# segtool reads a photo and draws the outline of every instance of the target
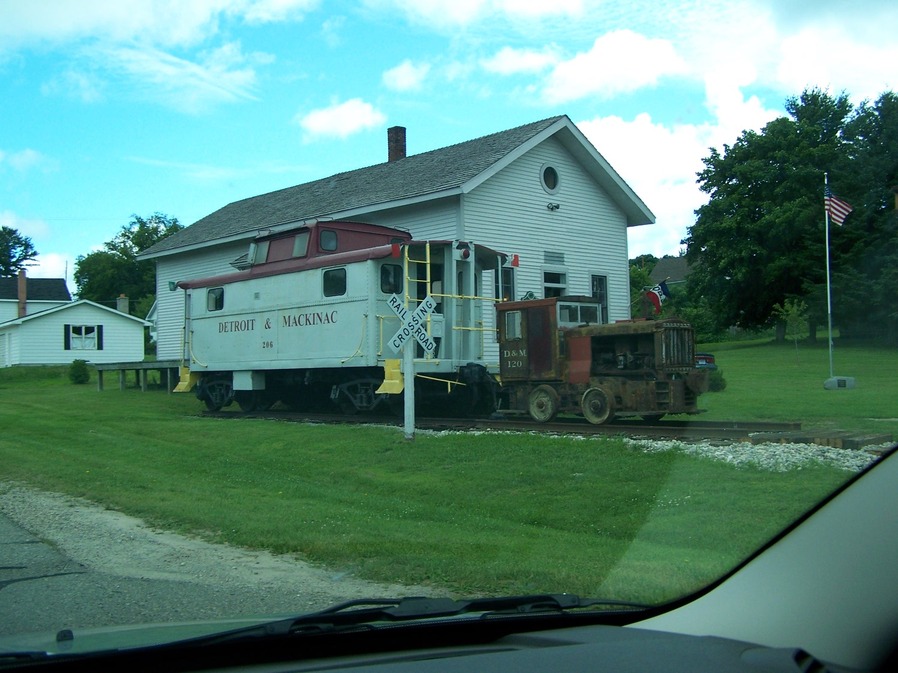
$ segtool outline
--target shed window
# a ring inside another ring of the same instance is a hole
[[[218,311],[223,309],[223,304],[224,290],[221,286],[216,288],[210,288],[207,292],[207,311]]]
[[[346,279],[346,268],[337,268],[324,271],[323,276],[323,293],[325,297],[345,295],[347,286]]]
[[[64,350],[103,350],[103,325],[78,325],[66,324],[64,327]]]

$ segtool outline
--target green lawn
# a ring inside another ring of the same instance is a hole
[[[309,425],[246,419],[203,419],[199,402],[189,395],[95,389],[95,384],[73,386],[59,369],[7,369],[0,372],[0,480],[16,480],[46,489],[84,497],[164,527],[238,545],[293,554],[322,565],[377,580],[429,584],[463,594],[563,591],[640,600],[663,600],[696,588],[730,567],[851,474],[830,467],[814,466],[779,475],[675,453],[645,454],[618,440],[581,440],[530,435],[424,435],[406,442],[400,429]],[[751,348],[764,364],[750,367],[747,349],[715,349],[728,382],[726,392],[706,396],[710,417],[795,417],[815,406],[805,401],[823,381],[815,374],[778,401],[776,413],[763,415],[763,387],[741,380],[768,367],[780,369],[794,356],[773,348]],[[849,413],[853,396],[865,395],[869,373],[855,366],[860,385],[856,391],[827,391],[819,396]]]
[[[805,428],[839,429],[890,434],[898,438],[898,349],[836,344],[834,351],[834,373],[838,376],[850,376],[856,378],[856,387],[852,389],[825,390],[822,383],[829,377],[829,356],[826,342],[824,338],[816,345],[775,345],[768,341],[706,344],[697,347],[701,351],[713,352],[728,386],[723,392],[704,395],[699,404],[708,411],[703,417],[709,420],[764,420],[801,422]]]

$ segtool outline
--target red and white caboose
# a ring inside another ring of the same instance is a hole
[[[185,322],[182,380],[176,390],[192,390],[214,411],[235,401],[245,410],[265,409],[278,401],[296,409],[319,409],[335,403],[345,411],[374,409],[384,403],[401,400],[403,381],[399,355],[389,342],[402,324],[390,300],[412,311],[429,295],[436,307],[420,326],[433,353],[415,344],[406,347],[415,348],[416,399],[457,404],[458,411],[490,410],[494,404],[496,363],[487,363],[485,353],[496,348],[495,330],[484,323],[493,316],[493,296],[502,296],[501,288],[483,288],[485,271],[500,284],[505,256],[482,246],[462,241],[414,241],[408,232],[382,226],[344,221],[322,221],[257,236],[246,255],[233,262],[235,273],[178,282],[185,291]]]

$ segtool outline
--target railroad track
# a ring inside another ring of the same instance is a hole
[[[538,423],[525,416],[516,416],[509,418],[452,418],[418,417],[415,424],[417,429],[438,431],[447,430],[497,430],[561,434],[624,436],[645,438],[697,440],[714,439],[735,441],[747,440],[755,433],[793,433],[801,430],[801,423],[769,423],[730,421],[674,420],[664,420],[653,422],[636,422],[621,420],[601,425],[594,425],[580,417],[561,418],[547,423]],[[231,411],[203,412],[206,417],[239,419],[246,418],[329,424],[367,424],[403,426],[403,419],[387,415],[356,414],[304,413],[281,410],[247,413]]]

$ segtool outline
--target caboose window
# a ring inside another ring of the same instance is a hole
[[[296,234],[294,238],[294,243],[292,255],[294,257],[305,257],[308,251],[309,233],[307,229]]]
[[[346,295],[346,269],[342,268],[325,270],[323,274],[323,295],[327,297]]]
[[[380,278],[380,290],[385,294],[397,294],[403,292],[403,284],[402,269],[401,265],[385,264],[381,267]]]
[[[267,259],[269,248],[269,241],[251,242],[248,260],[251,265],[261,264],[267,261]]]
[[[336,231],[324,229],[320,231],[319,240],[320,250],[328,252],[335,252],[338,248],[338,240]]]
[[[216,288],[210,288],[207,292],[207,311],[218,311],[223,309],[223,305],[224,289],[220,287]]]

